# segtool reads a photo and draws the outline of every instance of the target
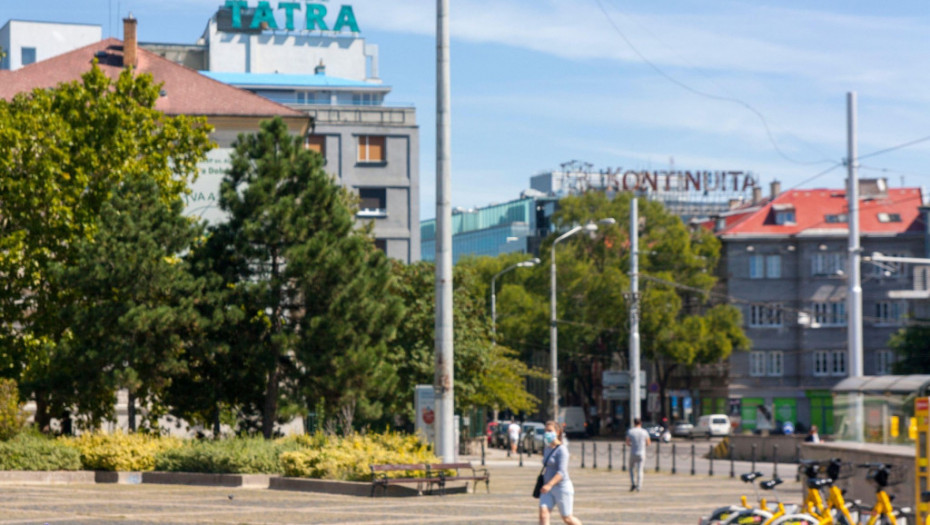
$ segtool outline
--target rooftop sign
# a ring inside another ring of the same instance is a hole
[[[583,191],[587,189],[599,189],[617,191],[666,192],[675,191],[710,193],[741,193],[758,187],[757,180],[751,172],[743,171],[692,171],[670,170],[625,170],[621,168],[607,169],[598,172],[578,171],[568,170],[559,174],[565,178],[558,184],[564,189],[574,189]]]
[[[305,10],[302,26],[307,31],[328,31],[341,32],[344,28],[353,33],[360,33],[352,6],[348,5],[341,5],[331,27],[326,20],[328,12],[326,5],[318,3],[281,1],[277,6],[277,11],[283,11],[285,16],[285,29],[289,31],[295,31],[295,11],[300,17],[300,11]],[[246,0],[225,0],[225,6],[231,10],[232,19],[231,24],[233,29],[248,30],[253,30],[265,28],[275,30],[279,29],[270,1],[259,1],[256,7],[250,8]],[[243,10],[254,10],[248,27],[243,27],[242,18]]]

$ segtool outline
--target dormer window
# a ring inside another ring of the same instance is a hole
[[[902,221],[900,214],[896,213],[878,213],[877,216],[879,223],[898,223]]]
[[[773,204],[774,220],[776,225],[787,225],[796,223],[795,210],[793,205],[789,204]]]
[[[833,224],[838,223],[848,223],[848,218],[847,214],[826,214],[825,217],[825,222]]]

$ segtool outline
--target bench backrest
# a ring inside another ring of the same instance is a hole
[[[473,468],[470,462],[464,463],[448,463],[428,464],[430,470],[448,470],[469,469]]]
[[[407,471],[416,470],[427,471],[427,465],[423,464],[384,464],[382,465],[370,465],[371,472],[400,471]]]

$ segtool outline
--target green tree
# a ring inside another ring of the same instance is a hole
[[[568,393],[564,403],[591,405],[594,401],[595,371],[608,368],[627,369],[628,361],[629,262],[630,252],[626,217],[630,216],[631,196],[622,193],[611,199],[599,191],[562,199],[554,221],[561,229],[609,217],[617,219],[618,225],[602,225],[593,237],[579,234],[559,244],[556,251],[558,278],[557,295],[559,339],[560,388]],[[659,203],[640,199],[640,205],[640,330],[642,355],[655,364],[664,404],[665,387],[673,371],[681,366],[689,370],[699,364],[725,360],[734,349],[748,349],[749,341],[742,332],[740,314],[736,308],[709,300],[708,294],[716,282],[714,271],[718,262],[720,245],[713,234],[702,229],[691,230]],[[553,235],[541,250],[543,263],[523,277],[525,289],[509,291],[518,310],[509,310],[506,299],[498,303],[503,320],[499,325],[502,342],[524,350],[524,355],[548,353],[548,320],[550,247]]]
[[[166,116],[153,108],[160,89],[148,74],[136,76],[126,69],[116,81],[109,79],[95,64],[80,80],[16,95],[12,101],[0,101],[0,214],[0,350],[0,375],[18,379],[23,394],[36,400],[36,421],[40,428],[47,428],[52,407],[61,407],[64,401],[55,389],[52,370],[68,365],[60,360],[58,346],[70,334],[59,309],[71,301],[71,292],[54,284],[49,276],[50,267],[70,265],[80,240],[93,238],[101,208],[125,178],[146,176],[155,182],[166,202],[176,199],[195,172],[196,163],[208,147],[208,128],[203,119]]]
[[[479,273],[469,262],[461,262],[454,267],[453,334],[456,409],[461,411],[483,407],[507,408],[516,411],[532,411],[539,401],[526,391],[525,382],[528,377],[539,377],[540,373],[525,365],[512,349],[492,342],[487,308]],[[428,262],[420,262],[408,265],[395,263],[395,272],[399,277],[394,293],[403,299],[407,314],[389,353],[390,362],[396,367],[401,387],[394,396],[393,412],[413,421],[413,391],[416,384],[433,384],[435,368],[435,266]]]
[[[215,275],[221,275],[230,312],[223,312],[219,330],[253,344],[247,346],[230,341],[231,360],[255,370],[261,390],[261,427],[264,437],[273,436],[273,426],[283,406],[318,406],[320,399],[328,412],[346,411],[348,420],[357,415],[365,419],[381,417],[382,402],[395,383],[394,371],[386,362],[387,346],[404,314],[400,300],[388,294],[392,282],[390,261],[374,246],[369,227],[357,228],[354,197],[322,171],[322,157],[303,148],[301,137],[289,137],[285,123],[280,118],[262,124],[262,132],[237,139],[230,169],[221,186],[220,206],[230,217],[211,234],[222,244],[211,249]],[[233,321],[236,331],[221,327]]]
[[[930,373],[930,326],[926,325],[926,320],[920,319],[914,324],[900,330],[890,338],[889,346],[895,352],[897,357],[894,367],[895,374],[925,374]]]
[[[202,227],[183,215],[183,203],[179,197],[166,201],[159,186],[148,177],[131,177],[124,180],[108,201],[103,204],[93,238],[75,240],[73,259],[66,265],[53,265],[49,280],[67,291],[70,301],[61,308],[60,315],[69,328],[59,345],[58,365],[51,371],[60,403],[77,409],[83,420],[96,427],[103,418],[112,419],[116,390],[127,389],[129,397],[129,430],[136,430],[136,401],[148,408],[149,425],[164,411],[163,397],[172,377],[185,369],[185,351],[193,334],[198,330],[199,317],[194,307],[200,293],[199,283],[193,278],[179,254],[189,250],[200,234]]]

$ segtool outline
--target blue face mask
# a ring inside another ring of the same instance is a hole
[[[555,441],[557,436],[555,432],[553,431],[547,431],[546,433],[545,431],[543,438],[546,445],[549,445]]]

